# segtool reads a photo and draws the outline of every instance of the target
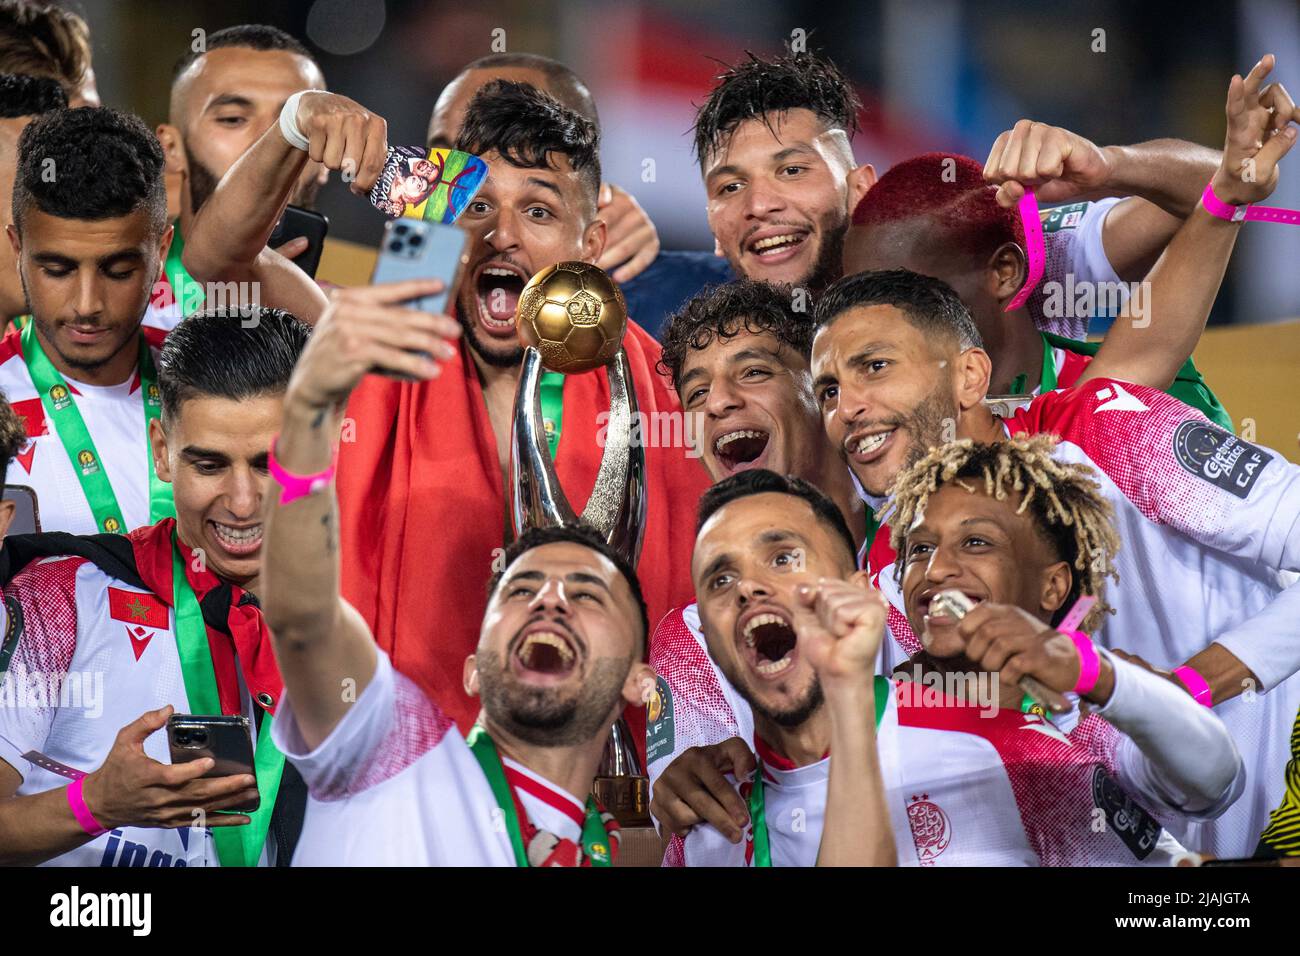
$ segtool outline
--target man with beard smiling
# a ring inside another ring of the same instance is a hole
[[[177,63],[173,75],[168,120],[155,131],[166,155],[168,176],[180,177],[180,214],[162,285],[155,296],[148,323],[168,330],[183,317],[185,308],[202,302],[203,288],[189,274],[183,261],[185,239],[193,234],[196,217],[230,167],[276,122],[282,107],[290,95],[304,90],[327,89],[322,71],[306,47],[286,32],[267,25],[237,25],[207,35],[202,52],[191,51]],[[276,289],[283,281],[284,270],[297,270],[286,258],[306,250],[306,240],[299,238],[277,250],[264,250],[260,256],[258,281],[269,285],[261,300],[269,305],[277,304]],[[324,165],[314,162],[302,166],[288,202],[311,209],[329,173]],[[304,320],[315,318],[299,308]]]
[[[463,660],[472,649],[485,606],[482,584],[498,566],[506,536],[506,478],[513,407],[523,354],[514,320],[519,294],[532,274],[561,261],[598,259],[606,236],[595,205],[601,177],[595,126],[534,86],[498,80],[480,89],[468,106],[457,148],[483,156],[490,174],[457,223],[468,233],[453,317],[435,317],[435,339],[425,349],[440,366],[436,377],[413,382],[369,374],[346,397],[349,440],[340,445],[339,484],[343,595],[358,609],[396,668],[419,683],[467,731],[477,711],[462,687]],[[321,157],[328,168],[357,168],[353,189],[364,192],[374,181],[387,148],[384,121],[344,96],[308,91],[297,104],[297,116],[311,153],[293,148],[276,126],[237,162],[200,218],[216,233],[237,228],[254,201],[264,209],[285,201],[309,155]],[[647,514],[640,569],[648,606],[655,620],[689,597],[690,508],[708,481],[685,449],[646,441]],[[596,479],[603,449],[600,414],[609,411],[608,378],[602,369],[562,378],[554,455],[559,481],[579,512]],[[681,410],[657,369],[659,344],[631,320],[624,341],[640,411],[648,422]],[[388,292],[369,289],[336,290],[332,322],[347,331],[337,341],[353,347],[373,336],[376,321],[406,323]],[[330,312],[325,295],[306,282],[309,320]],[[390,371],[419,373],[422,367],[388,361],[379,364]],[[437,618],[439,629],[411,629],[404,622]],[[237,190],[242,201],[228,205],[220,201],[227,190]]]
[[[141,327],[152,287],[161,271],[174,230],[167,224],[162,154],[154,135],[136,118],[107,108],[87,107],[49,112],[29,122],[19,139],[12,223],[7,230],[33,320],[22,330],[12,330],[0,343],[0,386],[24,422],[30,442],[11,462],[12,479],[36,489],[43,529],[83,533],[123,532],[173,514],[170,488],[156,477],[147,442],[149,424],[161,411],[154,370],[161,331]]]
[[[151,451],[160,477],[174,488],[177,515],[123,536],[24,535],[7,539],[0,563],[9,625],[0,644],[0,727],[0,847],[6,864],[96,866],[287,865],[293,848],[292,820],[301,816],[302,785],[270,743],[270,724],[282,691],[272,645],[256,601],[262,565],[262,505],[270,444],[280,422],[284,393],[310,330],[290,315],[263,309],[251,325],[246,315],[209,312],[188,317],[167,339],[160,357],[161,417],[151,423]],[[172,765],[164,726],[172,713],[245,716],[255,728],[256,777],[238,773],[204,780],[212,759]],[[64,682],[60,692],[35,705],[22,692],[35,680]],[[261,800],[257,811],[218,817],[215,812]],[[63,765],[62,770],[32,757],[35,751]],[[90,676],[102,682],[92,695]]]
[[[473,656],[460,658],[466,689],[483,699],[479,721],[464,739],[439,702],[396,671],[364,619],[341,595],[336,528],[339,504],[331,481],[344,401],[370,367],[406,344],[401,326],[373,327],[366,344],[340,358],[339,345],[353,334],[333,317],[352,305],[337,301],[322,321],[294,376],[281,431],[272,448],[271,470],[285,490],[266,506],[265,606],[289,700],[275,726],[276,741],[306,778],[311,794],[297,865],[386,865],[609,866],[619,846],[617,825],[590,794],[612,722],[627,705],[641,705],[654,674],[644,662],[647,637],[646,607],[633,569],[592,530],[581,527],[530,530],[511,544],[493,577]],[[425,614],[402,618],[402,630],[440,631],[447,604],[464,602],[465,594],[445,590]],[[407,357],[410,374],[426,380],[437,372],[431,362]]]

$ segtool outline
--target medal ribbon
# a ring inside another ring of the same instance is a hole
[[[1044,348],[1039,394],[1044,395],[1056,389],[1058,378],[1053,347],[1049,339],[1040,332]],[[1025,394],[1026,377],[1025,373],[1021,373],[1013,381],[1009,394],[1014,395]]]
[[[765,800],[762,761],[756,757],[757,763],[748,802],[752,829],[753,859],[753,867],[772,867],[772,863],[769,834],[765,814]],[[874,679],[875,707],[875,721],[878,728],[884,714],[892,689],[892,683],[888,678],[878,675]]]
[[[197,715],[218,715],[222,713],[206,627],[198,599],[186,577],[184,563],[177,540],[173,534],[173,604],[176,615],[176,638],[184,684],[191,712]],[[257,866],[265,843],[286,758],[271,741],[272,714],[264,712],[254,754],[254,765],[260,799],[259,808],[248,815],[251,821],[247,826],[211,828],[221,866]]]
[[[184,266],[182,257],[184,246],[179,219],[174,223],[173,238],[164,267],[164,275],[171,288],[174,304],[179,316],[184,317],[191,311],[185,307],[191,300],[192,295],[194,309],[201,308],[205,298],[203,285],[192,278]]]
[[[28,323],[21,335],[23,357],[48,419],[53,422],[55,431],[68,456],[94,518],[97,530],[113,533],[128,530],[105,467],[68,385],[43,351],[35,331],[35,323]],[[150,524],[175,514],[171,486],[157,477],[148,438],[150,423],[161,415],[161,403],[152,355],[144,336],[139,334],[139,365],[144,412],[150,494]]]
[[[506,825],[518,867],[530,867],[524,844],[520,821],[525,815],[512,787],[506,779],[502,762],[496,747],[485,728],[476,724],[466,739],[488,782]],[[601,812],[593,796],[588,795],[585,806],[585,818],[581,836],[581,845],[585,860],[593,867],[608,867],[612,865],[610,838],[601,817]]]

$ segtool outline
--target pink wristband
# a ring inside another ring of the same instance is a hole
[[[1174,669],[1171,673],[1184,685],[1195,701],[1208,708],[1212,707],[1212,692],[1206,680],[1196,671],[1192,667],[1184,665]]]
[[[1028,272],[1024,283],[1021,288],[1005,308],[1005,313],[1019,308],[1025,303],[1041,279],[1045,268],[1045,250],[1041,219],[1036,198],[1032,190],[1026,190],[1018,205],[1018,209],[1024,234],[1026,255],[1028,260]]]
[[[1234,222],[1249,221],[1263,221],[1290,224],[1300,224],[1300,211],[1276,207],[1259,206],[1250,204],[1242,205],[1233,205],[1222,201],[1214,194],[1212,180],[1204,190],[1201,199],[1203,205],[1210,214],[1221,219]]]
[[[1079,656],[1080,666],[1080,673],[1073,692],[1082,696],[1092,691],[1098,680],[1100,672],[1100,657],[1092,641],[1088,635],[1076,630],[1061,631],[1074,641]]]
[[[109,832],[98,823],[85,803],[82,794],[82,788],[84,781],[84,776],[74,781],[67,789],[67,801],[77,822],[86,833],[94,838]]]
[[[279,435],[272,440],[268,455],[268,469],[271,475],[283,488],[279,503],[283,505],[323,490],[329,483],[335,473],[337,454],[327,469],[315,475],[301,476],[286,471],[279,463],[275,455],[275,450]]]

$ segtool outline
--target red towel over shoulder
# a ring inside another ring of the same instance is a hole
[[[507,500],[490,421],[473,361],[463,343],[456,358],[443,365],[440,377],[425,383],[405,383],[372,374],[351,396],[340,453],[336,482],[341,506],[342,594],[361,612],[398,669],[422,686],[466,732],[480,708],[463,690],[463,663],[477,645],[494,558],[507,535]],[[653,447],[646,447],[648,501],[644,542],[638,569],[652,627],[669,609],[694,600],[689,571],[697,499],[710,482],[702,463],[680,447]],[[580,512],[593,486],[601,458],[598,415],[609,408],[609,385],[604,369],[565,377],[561,437],[556,456],[557,475],[575,510]],[[659,343],[631,322],[624,341],[641,411],[647,416],[680,410],[676,395],[655,368],[661,353]]]

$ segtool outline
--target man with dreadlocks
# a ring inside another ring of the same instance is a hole
[[[1052,461],[1052,440],[1042,437],[993,444],[957,443],[931,453],[899,478],[895,529],[907,614],[927,646],[891,679],[874,678],[875,654],[860,657],[856,666],[869,691],[854,712],[843,707],[845,674],[830,672],[824,661],[824,634],[808,611],[833,593],[843,631],[883,623],[880,596],[856,567],[852,539],[837,507],[808,483],[757,469],[718,483],[703,496],[692,570],[710,662],[753,708],[757,765],[752,781],[741,785],[750,818],[743,845],[706,822],[673,839],[665,862],[680,865],[808,865],[826,856],[822,825],[834,796],[856,785],[865,797],[859,827],[878,825],[872,793],[880,775],[899,865],[1121,865],[1169,863],[1183,851],[1153,816],[1214,816],[1232,802],[1245,782],[1241,760],[1223,723],[1167,680],[1094,646],[1086,635],[1052,629],[1080,593],[1100,598],[1118,542],[1108,505],[1089,467]],[[1028,674],[1059,693],[1074,692],[1126,734],[1108,761],[1025,707],[1016,681]],[[873,731],[878,759],[858,767],[840,748],[853,712]],[[961,622],[939,612],[934,596],[953,588],[977,604]],[[837,815],[836,840],[854,840],[852,825]],[[1100,602],[1082,622],[1092,628],[1105,612]],[[731,789],[744,772],[737,768],[724,783]]]

